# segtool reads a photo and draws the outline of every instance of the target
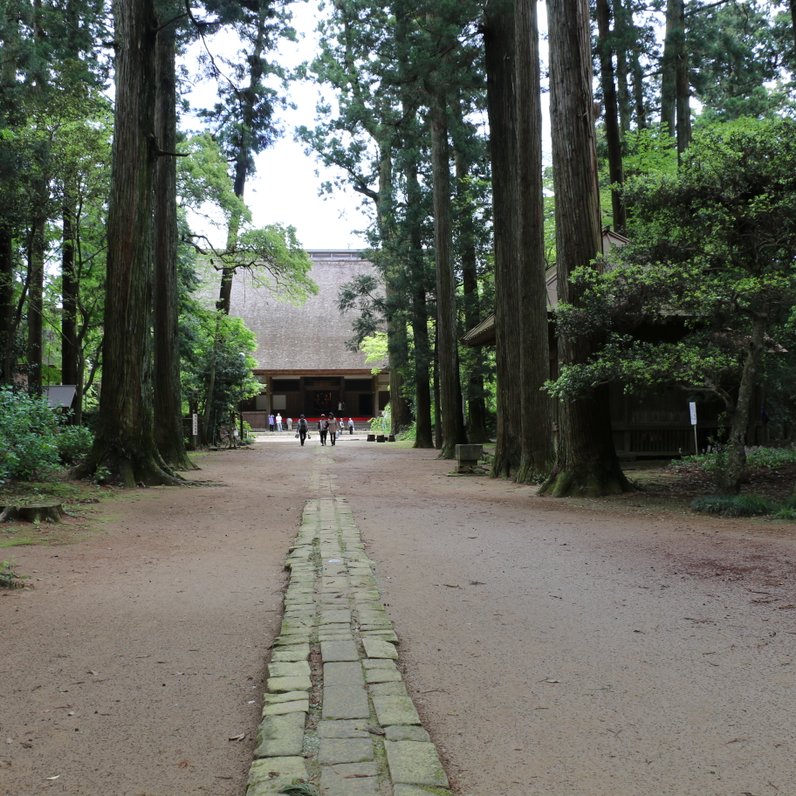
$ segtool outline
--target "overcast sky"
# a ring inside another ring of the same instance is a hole
[[[307,249],[333,248],[338,249],[363,249],[368,245],[360,233],[367,226],[368,220],[361,209],[361,196],[352,191],[338,192],[331,196],[319,197],[320,184],[331,177],[312,155],[305,155],[303,145],[294,141],[294,128],[299,125],[313,126],[317,93],[313,86],[293,84],[289,100],[298,107],[280,113],[285,132],[279,141],[256,157],[256,176],[247,185],[245,199],[252,211],[255,226],[278,223],[295,226],[301,245]],[[314,56],[315,28],[319,14],[316,0],[292,2],[293,22],[299,36],[299,43],[284,42],[279,63],[291,67]]]
[[[255,227],[275,223],[295,226],[300,244],[307,249],[359,249],[368,246],[361,232],[368,226],[368,219],[362,208],[362,197],[351,190],[339,191],[331,195],[319,196],[319,185],[335,176],[322,167],[312,155],[305,155],[303,146],[294,140],[295,126],[302,125],[313,126],[318,89],[310,85],[292,84],[290,99],[297,108],[278,113],[285,132],[280,140],[256,157],[256,174],[247,181],[245,200],[252,211]],[[293,22],[299,36],[298,43],[284,42],[278,57],[281,64],[290,68],[313,56],[315,49],[315,29],[319,14],[316,0],[298,0],[292,4]],[[544,3],[539,3],[540,27],[545,28]],[[203,230],[223,245],[223,234]],[[202,102],[195,98],[197,104],[212,105],[212,99]],[[545,152],[549,146],[549,139],[546,135]],[[541,43],[544,50],[547,46],[543,38]],[[547,117],[545,96],[545,121]]]

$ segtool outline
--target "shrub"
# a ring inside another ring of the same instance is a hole
[[[790,464],[796,463],[796,449],[790,447],[783,448],[756,447],[747,449],[747,467],[755,469],[774,469]],[[685,456],[670,463],[670,468],[676,471],[689,471],[696,468],[707,474],[715,476],[726,466],[726,450],[721,449],[705,454]]]
[[[67,426],[60,429],[56,437],[56,443],[61,463],[68,465],[78,464],[86,457],[93,443],[93,435],[90,429],[84,426]]]
[[[10,479],[27,480],[47,476],[59,467],[59,457],[55,440],[57,421],[46,400],[32,397],[23,392],[7,388],[0,388],[0,483]]]
[[[731,517],[754,516],[766,515],[772,513],[772,506],[766,499],[756,495],[719,495],[700,497],[692,501],[691,507],[694,511]]]
[[[796,449],[792,448],[779,448],[758,447],[747,450],[747,463],[749,467],[760,468],[775,469],[782,466],[796,463]]]

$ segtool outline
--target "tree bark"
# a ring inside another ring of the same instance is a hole
[[[154,313],[154,380],[153,403],[155,440],[159,452],[165,462],[175,469],[195,469],[186,453],[182,420],[178,320],[176,158],[169,154],[157,158],[154,179]],[[177,147],[176,33],[173,23],[160,30],[157,41],[156,63],[157,83],[155,126],[159,149],[166,153],[174,153]]]
[[[402,374],[408,362],[408,341],[405,320],[396,271],[398,267],[395,256],[395,231],[392,150],[391,141],[381,140],[379,144],[379,185],[376,206],[378,230],[383,247],[388,257],[383,269],[386,298],[386,317],[389,364],[391,423],[390,434],[396,434],[411,424],[411,417],[408,405],[404,395]]]
[[[625,207],[622,195],[623,173],[621,131],[619,126],[617,97],[613,64],[613,51],[610,26],[610,10],[608,0],[596,0],[596,7],[598,27],[598,47],[600,63],[600,79],[604,105],[603,114],[608,154],[609,174],[611,185],[612,211],[614,229],[621,234],[625,233],[627,224]]]
[[[451,190],[446,97],[440,86],[435,86],[431,93],[431,127],[433,188],[437,307],[437,358],[439,370],[441,406],[442,440],[440,458],[451,459],[455,457],[455,445],[467,441],[461,409],[461,395],[457,341],[455,282],[451,256],[452,240],[450,206]]]
[[[580,298],[569,282],[570,275],[577,266],[587,266],[601,250],[601,233],[595,138],[592,113],[590,28],[588,0],[547,0],[549,33],[553,172],[556,201],[556,233],[559,301],[577,305]],[[562,403],[560,414],[559,442],[555,466],[541,493],[557,496],[577,494],[600,495],[624,491],[630,487],[621,470],[613,443],[607,388],[598,388],[587,398]],[[561,335],[559,339],[559,359],[562,364],[586,362],[598,342],[590,337]]]
[[[660,120],[666,127],[671,137],[676,135],[676,78],[678,54],[681,46],[682,32],[679,27],[679,6],[682,0],[667,0],[666,6],[664,46],[661,67],[662,72],[661,85],[661,103]]]
[[[13,238],[10,226],[5,218],[0,217],[0,384],[9,384],[13,382],[15,360],[14,349],[15,328],[14,323],[14,290],[13,267]]]
[[[678,21],[679,37],[678,41],[679,47],[677,54],[675,78],[676,111],[677,129],[676,136],[678,153],[682,154],[689,146],[691,139],[690,99],[690,85],[688,73],[688,53],[686,44],[685,4],[684,0],[678,0]]]
[[[29,234],[28,255],[27,340],[27,368],[28,390],[31,394],[38,395],[42,392],[43,322],[43,304],[46,209],[49,194],[46,187],[47,183],[42,173],[35,180],[35,193],[37,198]],[[44,164],[40,162],[38,167],[43,168]]]
[[[233,190],[236,197],[243,199],[246,181],[252,164],[254,144],[255,106],[263,74],[263,51],[266,41],[267,26],[271,5],[263,1],[260,5],[258,25],[253,52],[247,59],[250,69],[248,87],[239,94],[241,105],[241,116],[238,134],[239,138],[235,159]],[[230,311],[232,282],[235,274],[235,267],[223,267],[217,308],[228,316]],[[227,251],[232,252],[236,250],[241,221],[239,213],[233,213],[230,219],[227,234]]]
[[[764,347],[765,331],[768,324],[768,318],[762,314],[754,317],[750,339],[747,345],[744,364],[738,388],[737,399],[734,406],[727,406],[730,417],[730,429],[727,447],[727,466],[720,474],[721,488],[729,494],[738,494],[743,480],[746,474],[746,444],[751,408],[757,374]]]
[[[78,385],[78,374],[79,346],[77,328],[77,313],[79,284],[75,268],[75,201],[73,192],[68,183],[64,185],[64,192],[62,214],[62,304],[61,327],[61,380],[63,384]]]
[[[457,243],[462,272],[463,306],[465,325],[468,330],[481,322],[480,304],[478,290],[476,234],[473,203],[469,197],[466,185],[472,166],[471,158],[467,154],[469,142],[458,140],[454,134],[454,158],[456,175],[458,228]],[[470,365],[465,367],[467,382],[467,402],[468,412],[467,435],[470,442],[482,443],[488,440],[484,394],[484,379],[485,365],[483,349],[476,347],[465,361]],[[454,108],[456,116],[455,129],[462,135],[465,128],[461,110],[461,102],[457,102]]]
[[[519,397],[521,393],[519,347],[517,337],[517,320],[519,316],[517,245],[517,185],[514,173],[516,166],[515,35],[513,0],[499,0],[486,6],[484,21],[485,62],[487,78],[487,104],[489,123],[492,173],[494,254],[495,258],[495,309],[497,430],[492,475],[507,477],[513,475],[520,466],[522,417]]]
[[[425,262],[420,214],[421,206],[421,191],[418,175],[417,161],[413,156],[404,168],[407,194],[407,217],[409,250],[407,254],[409,266],[409,279],[411,290],[411,323],[413,332],[414,348],[415,407],[415,448],[434,448],[431,417],[432,404],[430,382],[430,369],[431,355],[429,338]]]
[[[516,81],[517,157],[517,233],[518,271],[517,294],[520,298],[520,311],[518,317],[518,343],[520,352],[521,416],[521,461],[516,476],[518,482],[531,483],[548,474],[554,459],[552,431],[551,401],[542,388],[550,373],[546,283],[545,275],[542,164],[542,125],[538,31],[535,0],[514,0],[516,42],[515,77]]]
[[[789,5],[791,17],[791,31],[794,41],[794,60],[796,63],[796,0],[789,0]]]
[[[629,61],[626,47],[630,37],[632,28],[628,23],[628,12],[624,7],[622,0],[613,0],[614,29],[619,46],[614,47],[616,58],[617,103],[619,112],[620,128],[623,133],[631,130],[632,110],[632,102],[629,84]]]
[[[116,100],[111,193],[107,226],[108,234],[107,269],[103,351],[103,368],[99,415],[94,446],[79,474],[91,474],[98,468],[108,468],[112,479],[126,485],[179,483],[159,457],[153,434],[150,327],[151,319],[151,280],[153,177],[156,154],[154,138],[156,16],[152,0],[114,0],[116,59]]]

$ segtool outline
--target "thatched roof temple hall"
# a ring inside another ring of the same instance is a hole
[[[386,366],[377,374],[372,373],[373,366],[365,363],[365,353],[350,351],[345,344],[353,336],[351,315],[341,313],[338,307],[339,288],[360,274],[373,272],[374,266],[357,250],[313,250],[308,252],[312,262],[311,278],[318,286],[319,292],[298,306],[279,300],[248,271],[238,272],[233,280],[230,315],[241,318],[256,335],[258,343],[254,373],[264,384],[263,394],[243,404],[244,419],[256,430],[267,428],[267,416],[271,412],[296,419],[302,412],[310,419],[322,413],[332,411],[338,416],[353,417],[360,423],[378,414],[389,401],[389,376]]]

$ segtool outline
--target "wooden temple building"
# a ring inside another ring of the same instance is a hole
[[[346,344],[353,336],[352,317],[338,310],[339,287],[361,274],[373,272],[373,265],[357,250],[313,250],[308,252],[312,263],[310,277],[318,286],[319,292],[298,306],[275,298],[271,291],[257,284],[256,277],[245,271],[237,273],[232,285],[231,315],[241,318],[256,335],[258,344],[254,374],[263,384],[263,393],[242,405],[244,419],[256,430],[266,429],[269,412],[296,419],[302,413],[311,420],[331,410],[338,417],[353,417],[359,426],[379,413],[389,403],[389,374],[386,361],[376,374],[371,364],[365,364],[365,353],[351,351]]]
[[[693,454],[698,443],[700,450],[704,450],[718,433],[720,408],[715,399],[705,394],[690,395],[688,391],[673,387],[642,396],[629,396],[624,393],[621,384],[610,384],[611,427],[617,454],[624,458],[662,458]],[[547,306],[549,315],[550,371],[551,378],[556,378],[558,371],[557,344],[551,315],[558,303],[557,271],[554,265],[546,271]],[[471,346],[490,346],[495,344],[495,317],[493,313],[462,336],[462,343]],[[625,245],[629,241],[623,236],[606,228],[603,233],[603,254],[608,255],[611,249]],[[696,401],[698,405],[698,424],[696,439],[691,422],[688,401]],[[651,329],[650,333],[656,336],[678,332],[664,326]],[[554,401],[554,427],[557,423],[557,406]]]

